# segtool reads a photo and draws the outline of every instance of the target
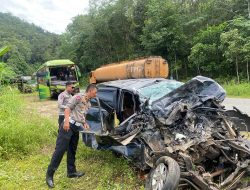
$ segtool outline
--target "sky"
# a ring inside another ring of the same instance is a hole
[[[67,26],[72,20],[73,17],[82,14],[86,13],[88,9],[88,0],[0,0],[0,12],[4,12],[4,13],[8,12],[15,16],[16,16],[30,23],[33,23],[38,26],[48,31],[53,33],[60,34],[64,32]]]

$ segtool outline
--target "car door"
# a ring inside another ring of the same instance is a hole
[[[90,129],[85,131],[87,132],[85,133],[89,133],[100,134],[104,132],[103,119],[103,115],[105,111],[100,106],[100,102],[98,97],[97,97],[90,100],[91,104],[91,106],[87,112],[86,117],[86,121],[90,127]]]
[[[99,88],[97,93],[97,97],[91,100],[91,106],[88,111],[86,115],[86,121],[90,127],[91,128],[87,130],[83,130],[83,140],[86,145],[92,147],[92,148],[96,148],[97,144],[96,143],[95,135],[101,135],[107,133],[107,131],[111,131],[113,127],[114,118],[113,120],[114,109],[116,108],[116,103],[117,89],[113,88]]]
[[[97,97],[98,97],[100,101],[100,105],[101,109],[106,110],[101,112],[103,112],[102,117],[103,115],[103,124],[105,129],[109,131],[112,131],[115,126],[115,115],[117,111],[118,107],[117,105],[118,99],[119,89],[111,87],[100,87],[102,88],[98,88]]]

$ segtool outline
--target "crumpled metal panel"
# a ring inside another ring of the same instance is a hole
[[[187,107],[188,108],[192,108],[196,107],[200,105],[204,102],[208,100],[213,100],[217,102],[221,102],[225,99],[226,93],[225,91],[218,83],[211,79],[206,77],[201,76],[197,76],[178,88],[167,94],[163,97],[153,102],[151,106],[151,109],[154,115],[155,115],[164,125],[166,120],[175,108],[176,104],[185,103]]]

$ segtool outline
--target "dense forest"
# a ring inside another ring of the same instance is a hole
[[[88,13],[84,15],[77,15],[68,26],[65,33],[61,34],[60,36],[46,32],[36,26],[25,23],[7,14],[0,14],[0,46],[8,44],[12,46],[11,51],[3,57],[3,61],[15,65],[15,71],[26,73],[30,72],[30,68],[52,58],[66,58],[70,59],[79,65],[83,73],[87,73],[91,70],[104,64],[141,57],[152,55],[159,55],[168,60],[170,67],[170,76],[178,80],[185,79],[198,75],[205,75],[223,81],[235,80],[237,82],[249,80],[250,40],[250,0],[89,0],[90,6]]]

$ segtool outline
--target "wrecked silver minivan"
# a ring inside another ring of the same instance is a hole
[[[91,101],[92,105],[86,116],[87,121],[91,127],[91,130],[83,132],[83,140],[86,145],[98,149],[111,150],[122,155],[130,160],[135,166],[144,171],[148,172],[148,178],[144,189],[163,190],[186,189],[209,190],[248,188],[248,182],[242,179],[250,173],[250,141],[240,134],[241,130],[247,131],[250,127],[250,118],[245,114],[241,113],[238,109],[232,110],[225,110],[221,103],[224,99],[226,94],[223,88],[217,83],[211,79],[202,76],[198,76],[184,84],[176,81],[164,79],[135,79],[112,81],[99,84],[97,98]],[[117,119],[119,124],[115,124]]]

